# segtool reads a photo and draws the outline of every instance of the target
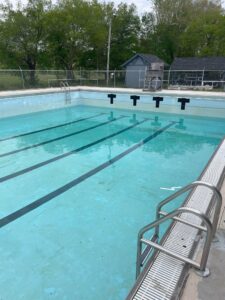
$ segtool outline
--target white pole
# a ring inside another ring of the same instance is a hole
[[[22,82],[23,86],[23,89],[25,89],[25,85],[24,80],[23,72],[20,66],[19,67],[21,75]]]
[[[109,71],[110,59],[110,55],[111,39],[111,35],[112,25],[112,21],[110,17],[109,22],[109,26],[108,39],[107,60],[107,85],[108,87],[109,81]]]
[[[141,82],[140,76],[141,78],[140,73],[141,71],[139,69],[139,89],[140,87],[140,83],[141,85],[140,80]]]
[[[205,67],[202,72],[202,82],[201,84],[203,87],[204,83],[204,79]]]
[[[170,84],[170,73],[171,69],[169,69],[168,74],[168,88]]]

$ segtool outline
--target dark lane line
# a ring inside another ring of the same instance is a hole
[[[45,131],[52,129],[53,129],[65,126],[73,124],[90,119],[106,114],[107,113],[101,113],[88,117],[79,119],[69,122],[61,124],[55,126],[49,127],[43,129],[37,130],[30,132],[25,133],[16,135],[13,136],[0,139],[0,142],[9,140],[33,134]]]
[[[166,126],[156,131],[151,135],[130,147],[128,149],[102,164],[95,168],[89,171],[77,178],[68,183],[52,192],[46,195],[31,203],[1,219],[0,220],[0,228],[23,216],[28,213],[58,196],[64,193],[85,180],[113,164],[132,152],[139,148],[162,133],[175,124],[175,122],[171,122]]]
[[[85,145],[70,151],[57,156],[50,159],[34,165],[21,170],[2,177],[0,179],[0,183],[11,179],[29,172],[46,165],[51,163],[69,156],[77,153],[88,148],[100,143],[110,138],[114,137],[139,125],[149,120],[150,119],[145,119],[142,121],[138,122],[123,129],[116,132],[105,137]]]
[[[120,119],[125,118],[125,116],[120,116],[120,117],[104,122],[87,128],[62,136],[49,140],[36,144],[22,148],[5,153],[1,154],[0,153],[0,158],[3,157],[11,155],[17,153],[34,148],[53,142],[70,137],[87,131],[103,126],[115,121],[119,120]]]

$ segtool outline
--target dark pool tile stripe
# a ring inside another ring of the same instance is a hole
[[[36,148],[50,143],[63,139],[79,134],[96,128],[106,125],[112,122],[116,121],[120,119],[125,118],[125,116],[120,116],[120,117],[112,119],[102,123],[86,128],[69,134],[62,136],[49,140],[36,144],[22,148],[5,153],[1,154],[0,153],[0,158],[3,157],[7,156],[21,152],[34,148]]]
[[[54,126],[49,127],[38,130],[33,131],[21,134],[15,135],[13,136],[0,139],[0,142],[9,140],[14,139],[16,138],[25,136],[30,135],[41,132],[57,128],[73,124],[77,123],[90,119],[95,118],[102,115],[104,115],[107,113],[100,113],[92,116],[79,119],[69,122],[61,124]]]
[[[98,173],[109,166],[118,161],[130,153],[131,153],[145,144],[158,136],[175,124],[175,122],[171,122],[166,126],[156,131],[155,132],[139,142],[128,148],[128,149],[102,164],[84,174],[52,192],[27,205],[20,209],[16,211],[1,219],[0,220],[0,228],[10,223],[28,213],[44,204],[74,187],[87,179],[92,176]]]
[[[43,166],[47,165],[56,161],[64,158],[77,153],[95,145],[96,145],[106,140],[116,136],[133,128],[143,123],[148,121],[150,119],[145,119],[142,121],[138,122],[114,133],[93,142],[80,147],[70,151],[57,156],[50,159],[34,165],[16,172],[10,174],[0,178],[0,183],[11,179],[24,174],[32,171]]]

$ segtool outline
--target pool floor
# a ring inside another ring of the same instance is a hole
[[[181,187],[197,178],[223,137],[225,130],[225,120],[221,119],[150,113],[80,106],[30,114],[0,120],[0,191],[1,195],[0,208],[0,253],[1,257],[0,276],[0,299],[8,300],[17,299],[33,299],[124,300],[135,280],[136,241],[138,230],[147,223],[154,219],[156,206],[158,202],[173,192],[173,187]]]

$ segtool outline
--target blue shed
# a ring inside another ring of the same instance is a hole
[[[163,65],[163,66],[167,66],[167,64],[157,56],[148,54],[142,54],[138,53],[132,57],[123,64],[122,63],[122,67],[126,69],[126,79],[125,77],[126,86],[130,88],[144,88],[145,75],[147,70],[152,69],[152,67],[155,63]]]

